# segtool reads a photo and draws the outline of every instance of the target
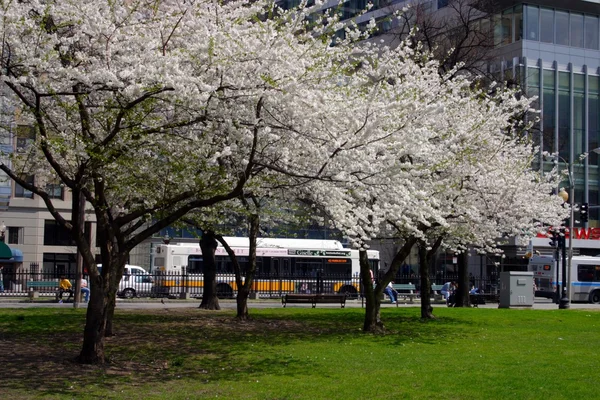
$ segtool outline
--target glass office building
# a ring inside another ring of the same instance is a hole
[[[590,227],[600,227],[599,187],[600,177],[598,170],[599,161],[598,154],[591,150],[600,148],[600,2],[595,1],[544,1],[520,4],[508,7],[495,17],[493,33],[498,54],[497,62],[490,66],[491,70],[520,84],[527,96],[537,96],[536,108],[540,109],[539,121],[530,133],[531,137],[545,152],[558,154],[561,165],[566,169],[572,163],[576,203],[590,203]],[[552,167],[552,161],[540,157],[534,166],[548,170]],[[567,188],[570,182],[566,178],[561,186]],[[575,226],[585,225],[576,221]]]

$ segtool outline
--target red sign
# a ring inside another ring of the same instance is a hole
[[[574,239],[587,240],[600,240],[600,228],[592,227],[594,228],[574,228]],[[539,232],[536,237],[545,238],[550,237],[548,233]],[[570,237],[568,229],[565,229],[565,237],[568,238]]]

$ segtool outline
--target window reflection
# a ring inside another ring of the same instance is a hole
[[[597,50],[599,49],[599,29],[600,31],[599,18],[597,17],[585,15],[585,48]]]
[[[570,41],[569,38],[569,13],[567,12],[557,11],[555,15],[556,29],[555,43],[560,45],[564,45],[568,46]]]
[[[528,40],[539,41],[539,8],[531,6],[527,6],[526,11],[526,39]]]
[[[546,9],[542,8],[541,10],[540,41],[547,43],[553,43],[554,39],[554,13],[552,9]]]
[[[570,16],[570,45],[574,47],[583,47],[584,42],[583,33],[583,22],[584,22],[582,14],[573,14],[573,12]]]

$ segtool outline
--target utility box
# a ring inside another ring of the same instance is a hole
[[[499,308],[520,307],[532,307],[534,302],[533,279],[533,272],[509,271],[500,273],[500,285]]]

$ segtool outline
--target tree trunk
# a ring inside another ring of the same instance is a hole
[[[250,226],[249,233],[249,264],[248,268],[245,272],[245,279],[242,285],[242,273],[238,263],[235,263],[236,267],[236,279],[238,283],[237,310],[237,319],[242,320],[247,320],[249,317],[247,303],[249,294],[252,287],[256,271],[256,254],[257,240],[260,224],[260,219],[259,215],[254,213],[249,215]]]
[[[236,300],[237,312],[235,317],[239,320],[248,320],[249,316],[247,302],[249,292],[245,285],[239,288]]]
[[[220,310],[220,307],[217,295],[216,280],[216,268],[215,255],[218,244],[213,231],[204,231],[200,243],[203,259],[203,266],[204,284],[202,302],[198,308],[210,310]]]
[[[77,359],[78,362],[85,364],[105,364],[104,345],[104,338],[112,335],[112,317],[114,314],[115,302],[117,287],[114,283],[110,285],[110,272],[104,272],[105,265],[103,267],[103,275],[90,276],[90,299],[86,314],[86,323],[84,328],[83,343],[81,351]],[[110,333],[108,328],[111,324]],[[111,269],[108,266],[106,270]]]
[[[458,287],[456,291],[455,298],[455,303],[454,307],[469,307],[469,287],[468,264],[468,256],[466,252],[460,254],[458,258]]]
[[[429,259],[427,256],[427,248],[421,241],[418,246],[419,262],[420,285],[421,299],[421,319],[434,319],[433,310],[430,297],[431,291],[431,285],[429,277]]]
[[[379,299],[382,291],[374,289],[373,282],[371,278],[370,265],[368,259],[366,250],[360,250],[359,254],[360,258],[360,271],[361,279],[364,289],[363,293],[366,301],[365,310],[365,317],[363,327],[363,332],[380,333],[384,332],[384,328],[380,314],[380,301]]]
[[[116,290],[110,294],[107,299],[107,316],[105,333],[105,337],[109,337],[114,336],[114,328],[113,321],[114,313],[116,305]]]
[[[114,313],[116,305],[116,297],[120,282],[123,276],[125,264],[125,258],[122,260],[118,260],[116,270],[112,275],[105,275],[109,283],[106,308],[107,316],[106,322],[105,337],[110,337],[114,335],[114,326],[113,321]]]

